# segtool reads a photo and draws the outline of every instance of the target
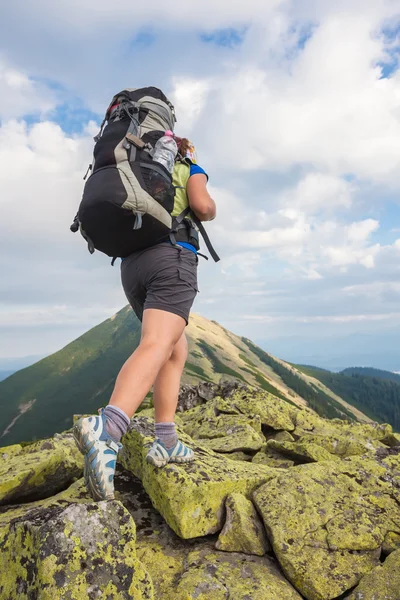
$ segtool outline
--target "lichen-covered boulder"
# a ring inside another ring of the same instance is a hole
[[[139,411],[138,411],[137,415],[142,417],[146,417],[154,421],[155,408],[151,407],[149,408],[144,408]],[[183,425],[183,422],[180,415],[176,414],[174,418],[174,422],[178,425]]]
[[[212,548],[205,545],[188,553],[186,569],[180,576],[175,595],[171,596],[169,600],[225,600],[229,598],[236,600],[301,600],[301,596],[297,592],[283,576],[273,561],[266,557],[249,556],[245,561],[243,554],[214,552]]]
[[[295,428],[292,434],[297,440],[305,435],[316,435],[325,437],[334,436],[349,436],[354,440],[360,440],[364,442],[378,442],[383,440],[392,434],[392,428],[389,424],[347,422],[339,419],[325,419],[317,415],[309,410],[305,409],[294,412],[294,416]],[[375,444],[376,448],[380,444]]]
[[[400,549],[389,556],[384,563],[379,565],[369,573],[363,577],[360,583],[350,596],[347,597],[347,600],[400,600]]]
[[[71,504],[78,503],[92,503],[93,501],[86,489],[83,478],[75,482],[65,490],[55,495],[45,499],[29,503],[4,506],[0,508],[0,540],[4,533],[4,529],[8,526],[11,521],[20,520],[27,515],[36,511],[53,508],[65,508]]]
[[[272,450],[277,452],[282,455],[287,457],[298,463],[329,461],[335,461],[339,460],[337,456],[333,455],[324,448],[314,443],[306,441],[290,442],[281,442],[274,440],[269,440],[267,443],[267,450]]]
[[[195,453],[195,461],[188,464],[179,464],[169,463],[163,468],[159,469],[146,462],[145,457],[154,438],[154,433],[151,421],[145,418],[137,417],[131,421],[129,430],[123,439],[124,448],[118,457],[122,465],[140,479],[154,506],[162,515],[178,536],[187,539],[218,532],[223,527],[224,501],[231,492],[238,492],[248,495],[263,483],[278,475],[277,469],[229,460],[207,449],[181,432],[181,439],[193,448]]]
[[[180,389],[178,404],[178,411],[185,412],[196,406],[203,404],[218,395],[222,390],[226,388],[226,384],[221,386],[210,382],[200,382],[197,386],[187,385],[182,385]]]
[[[400,550],[400,534],[393,531],[388,531],[384,539],[382,546],[382,551],[384,555],[388,555],[397,550]]]
[[[228,496],[225,503],[226,513],[226,518],[224,527],[219,536],[215,547],[219,550],[233,552],[238,552],[263,556],[270,548],[263,525],[254,507],[253,503],[241,494],[233,493]]]
[[[229,453],[225,453],[225,458],[232,460],[244,462],[251,462],[253,457],[252,455],[241,451],[234,451],[236,452]]]
[[[216,437],[212,439],[201,439],[200,441],[202,445],[216,452],[225,453],[239,451],[257,451],[262,447],[266,440],[250,426],[251,425],[233,425],[227,429],[227,435],[224,437]]]
[[[182,423],[183,423],[186,433],[192,437],[203,439],[219,437],[223,437],[227,435],[227,431],[233,426],[240,425],[250,425],[256,432],[261,433],[261,420],[258,415],[250,414],[242,414],[236,409],[231,407],[230,402],[217,396],[205,404],[198,405],[184,413],[179,414]],[[138,416],[147,416],[140,413]]]
[[[0,542],[0,598],[10,600],[52,600],[59,598],[82,600],[104,598],[119,600],[134,598],[138,600],[153,599],[153,588],[149,576],[136,556],[135,543],[135,523],[121,503],[113,501],[94,504],[73,504],[66,508],[56,507],[31,512],[22,519],[17,519],[10,522],[7,533]]]
[[[385,438],[381,439],[381,442],[387,446],[392,447],[396,447],[400,446],[400,434],[394,433],[389,433]]]
[[[300,600],[300,596],[285,579],[275,562],[266,556],[262,558],[241,553],[228,553],[216,550],[213,541],[206,538],[186,541],[176,536],[161,516],[153,507],[139,480],[119,466],[116,479],[117,495],[128,508],[136,524],[137,532],[136,544],[138,557],[150,574],[153,581],[155,599],[166,600],[215,600],[222,589],[224,593],[223,599],[242,600]]]
[[[352,433],[353,435],[361,438],[374,440],[378,441],[382,441],[393,433],[392,425],[385,423],[380,424],[375,422],[369,423],[362,423],[354,422],[350,424],[345,424],[344,429],[345,430]]]
[[[329,600],[339,596],[359,583],[362,577],[372,570],[378,563],[385,537],[389,531],[400,532],[400,508],[394,497],[400,470],[397,457],[388,456],[378,461],[362,457],[352,457],[337,462],[308,464],[289,469],[254,492],[253,499],[263,519],[270,542],[287,577],[308,600]]]
[[[331,454],[336,455],[342,458],[355,455],[363,455],[373,451],[379,446],[371,440],[362,439],[348,433],[349,434],[344,435],[332,433],[331,435],[316,435],[311,434],[301,437],[298,441],[298,443],[311,443],[319,446],[323,448]]]
[[[71,434],[64,434],[54,438],[29,445],[17,451],[13,451],[10,457],[0,462],[0,505],[10,504],[22,501],[32,501],[48,497],[65,488],[82,475],[83,467],[83,459],[76,447]],[[1,453],[8,454],[8,449],[4,448]]]
[[[266,440],[273,439],[280,442],[291,442],[295,441],[294,437],[287,431],[279,431],[270,434],[266,436]]]
[[[0,457],[2,461],[5,461],[21,453],[23,449],[21,445],[19,444],[9,446],[0,448]]]
[[[241,426],[244,427],[251,427],[256,433],[261,434],[261,418],[257,415],[240,415],[222,414],[218,416],[198,419],[192,423],[191,432],[186,428],[187,433],[196,439],[213,439],[219,437],[225,437],[231,434],[233,428]]]
[[[295,428],[295,416],[298,410],[287,403],[267,392],[253,390],[249,389],[237,390],[228,399],[230,406],[234,409],[243,414],[253,414],[260,415],[261,423],[275,430],[293,431]]]
[[[272,450],[268,450],[264,449],[257,453],[252,459],[252,463],[256,464],[265,465],[272,468],[277,468],[284,469],[292,467],[295,464],[294,461]]]

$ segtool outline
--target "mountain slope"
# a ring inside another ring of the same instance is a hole
[[[0,446],[45,437],[70,427],[73,413],[93,412],[108,402],[118,370],[138,344],[140,337],[140,325],[129,306],[125,308],[59,351],[29,367],[19,371],[0,383]],[[255,385],[297,406],[310,406],[322,416],[368,420],[364,414],[350,409],[339,399],[321,391],[298,371],[295,378],[287,376],[294,368],[272,357],[250,342],[235,335],[214,322],[192,314],[187,331],[189,346],[189,355],[182,383],[194,384],[202,380],[218,382],[222,379],[235,379]]]

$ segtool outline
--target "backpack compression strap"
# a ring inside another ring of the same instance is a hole
[[[194,215],[192,215],[191,218],[198,228],[203,238],[207,248],[211,256],[215,262],[219,262],[220,258],[216,252],[201,221]],[[169,236],[172,244],[176,246],[176,239],[174,234],[180,227],[184,227],[183,222],[185,218],[191,211],[190,207],[186,207],[185,210],[176,217],[174,217],[174,224],[173,229]]]
[[[216,252],[201,221],[194,215],[193,216],[193,220],[198,228],[203,238],[207,248],[211,256],[215,262],[219,262],[220,258]]]

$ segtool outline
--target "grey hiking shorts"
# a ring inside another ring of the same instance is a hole
[[[123,260],[121,264],[121,274],[122,284],[127,298],[138,318],[142,321],[144,309],[158,309],[181,316],[188,324],[189,314],[198,290],[197,279],[197,268],[198,258],[195,253],[185,248],[179,249],[168,243],[161,243],[147,249],[133,254]]]

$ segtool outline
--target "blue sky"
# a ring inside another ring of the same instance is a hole
[[[140,8],[125,0],[114,2],[87,0],[80,4],[39,0],[21,12],[16,5],[6,5],[0,27],[0,201],[7,225],[1,239],[0,358],[50,353],[125,305],[117,266],[112,270],[106,257],[88,255],[84,243],[68,230],[79,203],[85,170],[91,159],[92,139],[111,96],[124,87],[155,85],[163,89],[175,104],[178,118],[177,132],[189,136],[196,145],[200,162],[210,174],[210,189],[218,205],[218,218],[208,229],[223,259],[218,265],[200,264],[200,292],[194,310],[242,335],[264,342],[299,335],[306,339],[355,333],[387,334],[400,325],[400,207],[400,119],[399,28],[400,0],[313,1],[253,0],[240,4],[207,0],[195,6],[179,1],[169,5],[153,0]]]

